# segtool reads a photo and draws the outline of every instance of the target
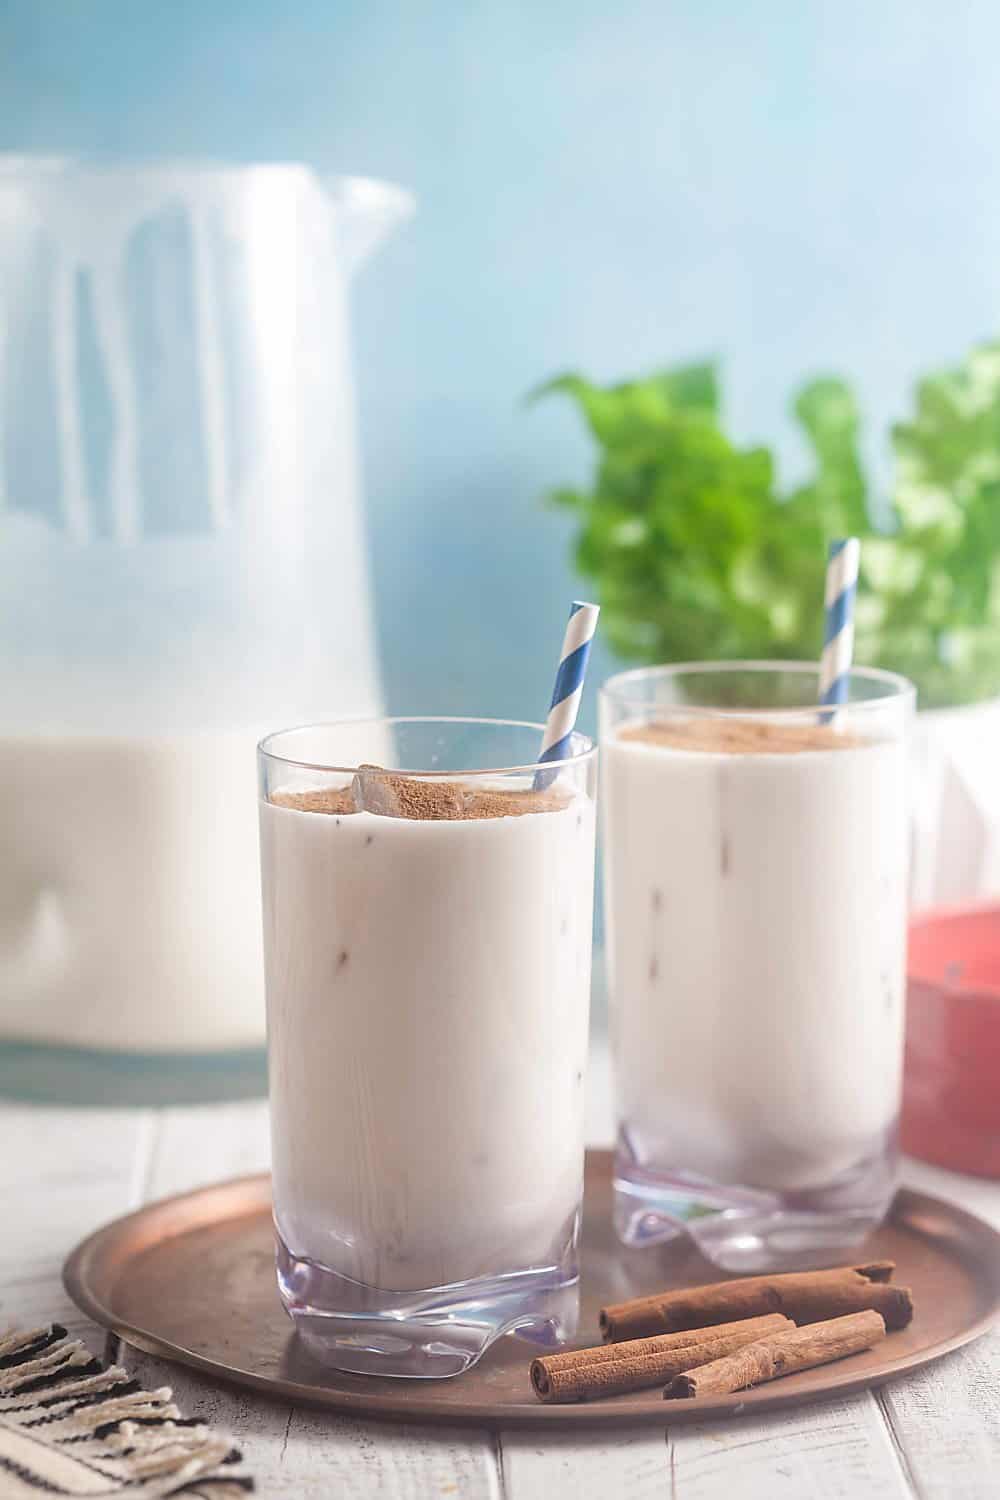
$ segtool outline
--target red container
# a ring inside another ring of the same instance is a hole
[[[1000,905],[927,913],[910,924],[908,960],[908,1001],[901,1137],[904,1150],[933,1163],[982,1176],[1000,1177]]]

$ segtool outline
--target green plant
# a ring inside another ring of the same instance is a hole
[[[871,519],[869,487],[859,454],[859,414],[852,392],[839,378],[816,379],[801,389],[792,407],[814,457],[810,482],[789,493],[781,493],[772,454],[762,446],[740,447],[726,435],[720,418],[717,370],[707,362],[608,387],[596,386],[579,375],[562,375],[534,394],[564,393],[576,402],[599,448],[591,488],[554,490],[550,500],[577,513],[576,562],[598,585],[605,636],[620,655],[639,661],[759,656],[785,658],[818,658],[822,637],[825,546],[831,537],[854,533],[864,539],[856,625],[856,659],[902,671],[916,680],[924,707],[972,700],[1000,692],[1000,348],[999,344],[974,349],[960,368],[928,377],[918,384],[913,417],[892,430],[895,476],[888,528],[876,531]]]

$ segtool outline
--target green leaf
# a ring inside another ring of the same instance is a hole
[[[660,388],[667,400],[674,408],[692,411],[699,410],[713,417],[717,416],[719,407],[719,394],[717,370],[713,362],[702,362],[658,374],[650,378],[645,384]]]
[[[598,443],[609,448],[627,448],[637,452],[643,448],[655,450],[661,434],[678,412],[698,413],[713,421],[719,403],[715,368],[707,362],[608,387],[599,387],[577,373],[565,373],[529,392],[528,401],[533,402],[552,394],[565,394],[576,402]]]
[[[911,417],[891,430],[895,467],[889,535],[874,532],[860,447],[861,423],[856,401],[845,381],[829,376],[809,381],[792,404],[813,454],[814,474],[790,493],[782,493],[769,449],[736,445],[721,424],[717,368],[709,360],[604,387],[576,374],[559,375],[531,395],[563,394],[575,402],[599,446],[590,486],[554,490],[549,501],[576,512],[579,524],[574,544],[577,566],[594,580],[602,601],[604,638],[623,656],[640,661],[746,656],[816,659],[822,646],[825,551],[831,536],[854,534],[863,537],[861,580],[856,611],[856,658],[910,674],[927,706],[969,700],[1000,692],[1000,349],[1000,342],[973,349],[961,366],[920,380]]]
[[[860,424],[854,397],[844,382],[831,376],[813,380],[802,389],[794,402],[794,411],[813,448],[816,464],[815,476],[809,488],[816,518],[828,539],[838,536],[867,534],[869,530],[866,487],[858,446]]]
[[[587,503],[587,496],[581,491],[566,487],[558,487],[549,491],[545,498],[547,504],[563,508],[576,509],[582,509]]]

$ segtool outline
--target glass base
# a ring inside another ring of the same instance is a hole
[[[882,1222],[890,1208],[896,1185],[898,1150],[895,1128],[863,1159],[835,1180],[818,1187],[782,1193],[710,1181],[682,1169],[656,1168],[639,1164],[629,1146],[627,1133],[622,1133],[616,1155],[613,1201],[614,1228],[622,1242],[635,1249],[660,1244],[687,1233],[707,1259],[722,1269],[740,1274],[822,1266],[853,1250]]]
[[[408,1292],[393,1292],[362,1285],[310,1260],[296,1258],[276,1232],[278,1284],[282,1300],[308,1353],[322,1363],[352,1373],[415,1378],[448,1378],[468,1370],[500,1336],[511,1333],[543,1348],[555,1348],[575,1334],[578,1320],[578,1269],[575,1261],[442,1287]]]

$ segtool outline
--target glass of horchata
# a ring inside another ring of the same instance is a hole
[[[562,759],[534,766],[542,726],[483,720],[393,719],[306,727],[270,736],[258,750],[275,1217],[280,1294],[309,1350],[341,1369],[409,1376],[453,1375],[470,1366],[499,1334],[509,1331],[550,1343],[575,1331],[595,832],[596,751],[590,739],[573,733]]]
[[[657,1242],[687,1228],[707,1255],[726,1269],[749,1270],[820,1259],[860,1241],[884,1216],[894,1191],[903,1030],[907,839],[905,737],[915,694],[906,679],[876,670],[851,670],[846,702],[834,710],[817,710],[818,671],[809,664],[740,662],[644,669],[610,678],[601,692],[602,809],[611,1019],[619,1126],[615,1198],[617,1232],[632,1246]]]

